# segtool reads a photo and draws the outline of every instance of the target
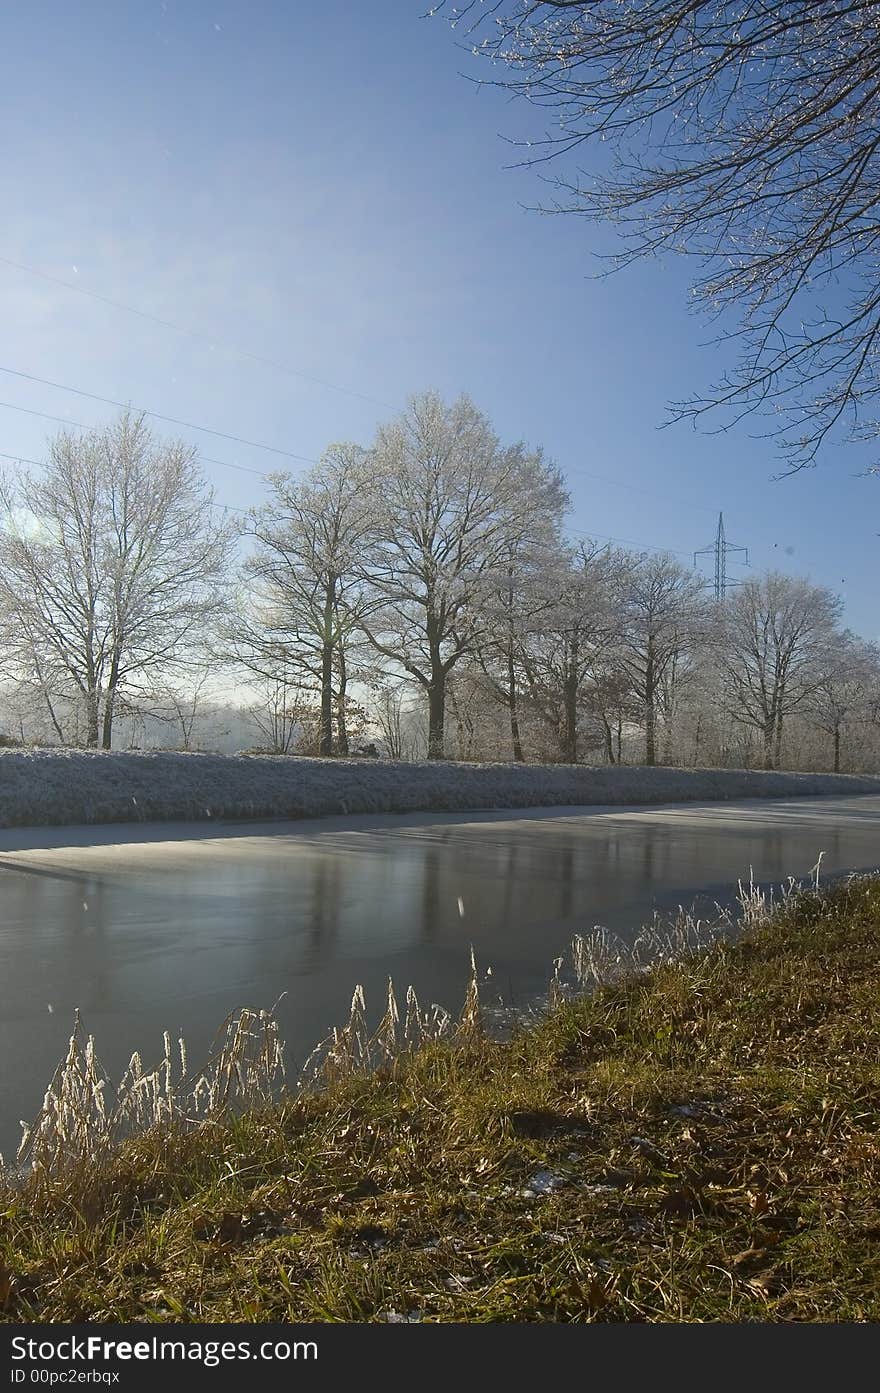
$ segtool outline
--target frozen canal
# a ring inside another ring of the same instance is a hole
[[[805,877],[823,851],[823,874],[880,867],[880,797],[679,805],[652,809],[557,809],[516,812],[382,816],[266,824],[161,824],[1,831],[0,840],[0,1147],[8,1156],[18,1142],[18,1119],[32,1116],[64,1047],[77,1006],[113,1075],[137,1047],[149,1063],[160,1053],[162,1030],[185,1031],[192,1063],[201,1060],[220,1021],[239,1005],[270,1006],[285,992],[278,1014],[294,1060],[301,1059],[332,1024],[344,1019],[354,983],[365,985],[368,1007],[380,1005],[389,973],[401,991],[412,982],[423,1001],[460,1008],[471,942],[481,968],[492,967],[493,991],[516,1005],[545,989],[553,957],[567,946],[572,932],[601,924],[624,935],[662,909],[730,898],[739,876],[777,884],[790,875]]]

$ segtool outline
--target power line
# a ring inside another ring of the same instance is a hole
[[[233,462],[219,460],[204,456],[200,454],[199,459],[205,463],[210,463],[265,478],[271,477],[269,473],[258,469],[254,467],[246,466]],[[315,463],[318,461],[308,461]]]
[[[318,462],[314,457],[308,457],[275,447],[255,442],[230,434],[138,407],[134,408],[153,418],[228,440],[271,452],[305,463],[314,464]],[[21,371],[0,366],[0,372],[61,390],[123,410],[127,409],[127,404],[63,384],[58,383]],[[690,557],[692,553],[670,547],[639,542],[629,539],[570,527],[569,534],[587,540],[594,539],[609,541],[650,551]],[[91,429],[82,423],[6,402],[0,402],[0,408],[10,409],[84,430]],[[270,473],[256,468],[200,455],[203,462],[252,474],[264,478],[270,477]],[[606,483],[616,483],[637,492],[651,493],[638,486],[581,471],[584,476]],[[40,466],[39,462],[22,458],[21,462]],[[5,455],[0,451],[0,458],[19,459],[18,456]]]
[[[691,556],[689,552],[664,546],[659,546],[594,532],[587,532],[580,529],[568,528],[569,535],[586,540],[600,540],[611,541],[649,551],[680,556]],[[38,468],[44,468],[44,462],[17,455],[0,452],[0,459],[6,459],[21,464],[28,464]],[[246,515],[249,509],[235,505],[213,500],[210,506],[227,511],[233,511]],[[236,469],[247,468],[224,461],[211,460],[206,457],[199,457],[205,461]],[[259,470],[250,471],[268,477]]]
[[[692,553],[677,549],[636,542],[631,540],[572,528],[568,530],[575,536],[585,539],[607,540],[656,552],[669,552],[675,555],[688,556]],[[0,402],[0,407],[17,411],[84,430],[91,429],[84,424],[7,402]],[[214,459],[210,457],[200,456],[204,463],[211,463],[219,466],[253,474],[265,478],[270,477],[270,472],[232,462]],[[70,391],[82,396],[117,406],[122,404],[84,392],[58,384],[50,383],[23,373],[17,373],[10,369],[0,367],[0,371],[23,377],[29,380],[39,381],[51,386],[60,386],[62,390]],[[238,442],[240,438],[196,426],[192,426],[188,428],[205,431]],[[318,463],[316,459],[286,452],[278,451],[305,463]],[[174,420],[146,410],[144,414],[168,421]],[[597,475],[586,475],[604,482],[613,482]],[[647,492],[634,485],[621,485],[642,492]],[[275,447],[263,446],[261,448],[270,450]],[[18,458],[13,456],[0,455],[4,458]],[[174,422],[178,424],[187,424],[182,422]],[[23,460],[22,462],[37,463]]]
[[[382,400],[290,367],[274,359],[248,351],[200,331],[187,328],[143,310],[7,257],[0,255],[0,263],[44,280],[195,339],[208,343],[212,347],[219,345],[242,357],[340,393],[354,397],[391,410],[395,408]],[[677,501],[665,495],[634,484],[579,469],[577,475],[611,486],[635,492],[667,502]],[[703,512],[714,512],[713,508],[677,499],[679,505]],[[148,411],[159,419],[174,420]],[[188,428],[203,430],[208,428],[192,426]],[[66,423],[62,418],[46,417]],[[274,447],[257,446],[268,450]]]
[[[43,462],[19,455],[0,452],[0,459],[5,459],[20,464],[27,464],[40,468],[44,467]],[[210,500],[209,506],[227,511],[232,511],[246,514],[251,510],[235,505],[221,502],[217,500]]]
[[[145,408],[137,407],[143,414],[162,421],[283,456],[304,463],[316,464],[316,459],[259,442],[255,442],[232,434],[175,418]],[[77,388],[45,379],[22,371],[0,366],[0,372],[44,385],[124,410],[130,405]],[[579,468],[573,476],[590,479],[668,502],[676,500],[626,481],[617,480]],[[47,413],[1,401],[0,406],[62,424],[88,429],[85,425]],[[205,461],[267,477],[268,472],[202,456]],[[644,544],[647,550],[669,550],[678,555],[692,555],[684,550],[656,547]],[[594,534],[604,540],[618,541],[628,545],[643,545],[623,539]],[[704,507],[679,500],[680,506],[687,506],[702,511],[714,511]]]
[[[16,411],[58,423],[75,427],[81,429],[90,429],[81,423],[76,422],[67,418],[61,418],[51,414],[24,407],[16,404],[4,402],[0,402],[0,407]]]
[[[219,345],[238,356],[323,387],[327,389],[393,410],[389,404],[362,392],[341,386],[324,379],[293,368],[274,359],[245,350],[211,335],[179,325],[149,312],[109,297],[7,257],[0,256],[0,263],[123,311],[207,344],[212,348]]]
[[[335,391],[393,410],[390,404],[371,396],[290,367],[272,358],[245,350],[201,331],[188,328],[144,310],[7,257],[0,255],[0,263],[151,322],[197,340],[208,343],[212,348],[218,344],[239,356]],[[579,469],[576,474],[582,477],[668,502],[676,501],[667,496],[628,482]],[[679,504],[701,512],[715,512],[712,508],[678,499]],[[46,417],[66,424],[76,424],[56,417]],[[173,420],[148,411],[158,419]],[[292,455],[291,457],[310,462],[306,457]],[[207,430],[196,425],[190,429]],[[679,555],[690,554],[680,550]],[[23,411],[27,408],[15,408]]]
[[[10,403],[0,402],[0,408],[10,409],[23,412],[82,430],[88,430],[92,428],[83,423],[18,406]],[[226,461],[204,456],[199,451],[199,459],[205,463],[210,463],[235,470],[252,474],[264,478],[270,478],[270,473],[250,466],[246,466],[235,462]],[[2,458],[18,459],[20,457],[0,454]],[[21,462],[38,464],[38,461],[29,461],[22,458]],[[315,459],[306,462],[317,463]]]
[[[578,469],[575,474],[573,470],[573,477],[580,477],[601,482],[607,485],[639,493],[663,502],[675,504],[680,507],[687,507],[702,512],[714,513],[716,509],[694,504],[667,494],[660,493],[626,481],[614,479],[588,471]]]
[[[641,542],[591,531],[585,531],[581,529],[570,528],[566,530],[571,535],[586,540],[596,539],[615,542],[622,545],[634,547],[644,550],[673,555],[690,557],[693,553],[667,546],[648,544]]]
[[[21,464],[29,464],[39,468],[44,467],[41,462],[16,454],[11,454],[0,452],[0,458],[9,460]]]
[[[614,479],[588,471],[578,469],[575,476],[597,481],[609,485],[638,493],[667,502],[678,502],[679,506],[688,506],[697,510],[714,513],[714,509],[707,508],[702,505],[687,504],[682,500],[676,500],[668,496],[645,489],[641,486],[624,481]],[[85,430],[91,429],[87,425],[75,421],[7,402],[0,402],[0,408],[13,410],[57,423],[71,426]],[[239,469],[245,469],[247,467],[223,461],[211,460],[207,457],[201,456],[205,461]],[[293,456],[302,462],[317,463],[316,459],[299,455]],[[253,469],[248,471],[268,477],[266,472]],[[680,550],[681,555],[690,554]],[[12,370],[0,369],[5,372]],[[193,429],[203,429],[198,426]]]
[[[585,540],[604,540],[645,550],[682,556],[692,554],[682,550],[660,545],[654,545],[576,528],[568,528],[569,535]],[[271,477],[264,471],[231,462],[214,459],[200,455],[199,459],[203,462],[253,474],[263,478]],[[0,458],[44,468],[45,462],[32,459],[19,455],[0,452]],[[233,505],[214,504],[213,506],[224,507],[245,513],[247,509],[238,508]],[[66,421],[65,423],[81,429],[90,429],[80,423]],[[46,419],[57,420],[62,419],[50,416]],[[34,412],[29,414],[45,415],[45,413]],[[0,402],[0,408],[9,404]]]
[[[67,425],[87,431],[90,427],[82,423],[11,403],[0,401],[0,408],[10,409],[57,423]],[[578,476],[605,483],[667,501],[674,501],[661,494],[654,493],[639,486],[578,469]],[[226,461],[213,460],[209,457],[201,456],[204,461],[257,474],[263,477],[270,477],[266,471],[262,471]],[[315,463],[319,461],[308,457],[296,456],[302,462]],[[704,508],[700,505],[689,505],[701,511],[715,511]],[[691,555],[682,551],[675,554]],[[648,547],[647,549],[663,550],[665,549]],[[623,540],[609,537],[608,540]]]
[[[141,407],[132,407],[132,403],[126,403],[111,399],[74,387],[48,380],[22,371],[0,366],[0,372],[22,379],[61,390],[123,410],[134,409],[149,417],[189,429],[212,435],[229,441],[265,451],[303,462],[314,463],[313,459],[287,450],[247,439],[225,432],[169,416]]]
[[[664,552],[677,555],[691,555],[680,550],[637,542],[627,539],[571,528],[567,530],[572,535],[588,540],[594,539],[612,541],[625,545],[635,546],[645,550]],[[44,468],[44,462],[17,455],[0,452],[0,458],[23,464],[28,464],[40,468]],[[200,457],[205,461],[236,469],[243,469],[247,467],[233,464],[225,461],[211,460],[204,457]],[[213,502],[213,506],[243,513],[250,511],[233,505]],[[249,471],[267,477],[262,471]]]

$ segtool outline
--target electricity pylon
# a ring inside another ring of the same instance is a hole
[[[714,591],[716,601],[720,602],[724,599],[730,586],[741,584],[740,580],[730,579],[727,574],[727,556],[731,553],[745,553],[744,564],[749,565],[748,548],[726,542],[723,518],[723,513],[720,512],[714,544],[694,552],[694,566],[697,567],[697,557],[714,553],[715,563]]]

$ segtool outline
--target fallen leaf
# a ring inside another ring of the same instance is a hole
[[[735,1255],[731,1260],[733,1267],[740,1267],[756,1261],[762,1261],[766,1256],[766,1248],[762,1247],[751,1247]]]

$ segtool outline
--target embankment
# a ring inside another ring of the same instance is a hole
[[[632,805],[691,801],[880,794],[880,777],[734,770],[451,763],[406,763],[165,752],[94,752],[40,749],[0,751],[0,827],[181,820],[292,818],[371,813],[468,810],[549,806]]]

